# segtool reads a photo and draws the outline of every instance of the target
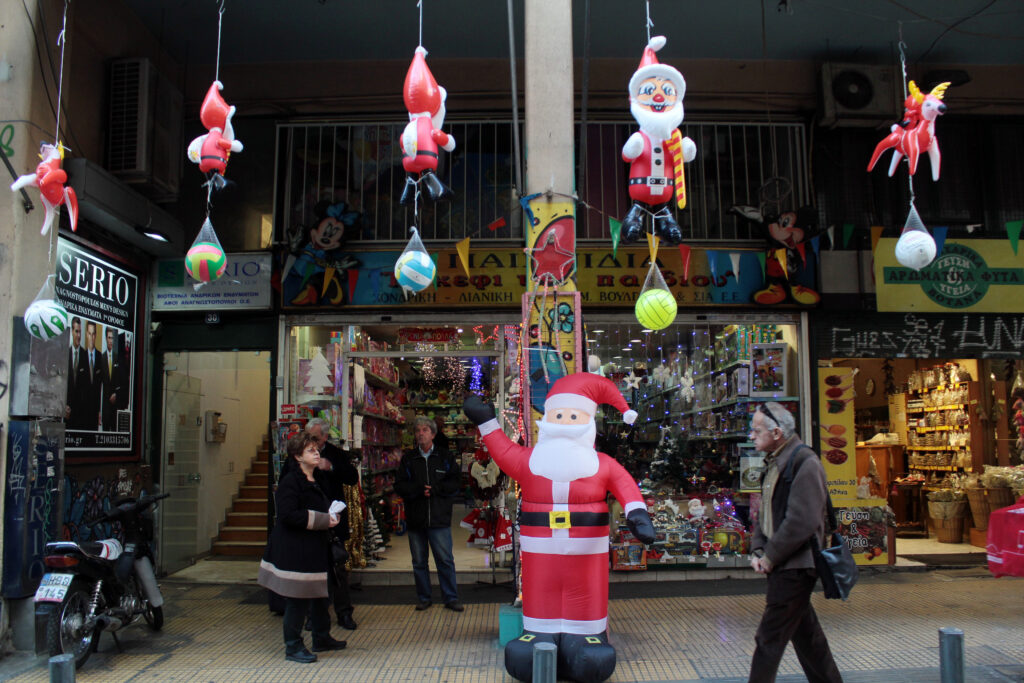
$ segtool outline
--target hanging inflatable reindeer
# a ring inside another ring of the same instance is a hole
[[[937,181],[939,177],[941,157],[935,132],[935,119],[945,113],[947,108],[942,99],[950,83],[946,82],[936,85],[927,96],[921,92],[913,80],[908,83],[909,94],[904,102],[905,112],[903,120],[891,127],[891,133],[877,145],[866,170],[871,172],[881,155],[891,147],[894,151],[888,174],[891,178],[894,174],[901,157],[906,156],[911,177],[915,174],[920,153],[927,151],[930,159],[933,181]]]

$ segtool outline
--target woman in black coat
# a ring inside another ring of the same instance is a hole
[[[318,657],[305,648],[301,630],[308,611],[312,611],[312,651],[342,650],[347,644],[331,637],[328,604],[327,573],[330,567],[329,530],[339,523],[338,516],[329,514],[330,501],[324,490],[323,474],[316,468],[320,458],[317,440],[304,432],[293,437],[287,443],[287,454],[293,465],[281,478],[276,493],[277,520],[259,569],[258,584],[286,598],[283,629],[287,660],[305,663],[315,662]]]

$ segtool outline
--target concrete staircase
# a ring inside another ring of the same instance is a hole
[[[211,555],[233,555],[257,557],[261,556],[267,541],[267,488],[269,472],[269,444],[266,437],[241,485],[216,541],[212,544]]]

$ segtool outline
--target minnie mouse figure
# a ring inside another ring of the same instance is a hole
[[[806,242],[821,233],[817,225],[817,210],[812,207],[803,207],[795,211],[788,211],[771,214],[750,206],[734,206],[729,211],[762,227],[766,237],[765,288],[753,293],[753,301],[762,305],[775,305],[788,302],[804,305],[815,305],[821,300],[817,291],[799,282],[806,260]]]
[[[350,286],[346,272],[354,272],[362,264],[350,254],[341,251],[347,239],[357,231],[356,227],[360,214],[349,209],[345,202],[330,203],[322,200],[314,206],[315,221],[307,230],[294,236],[292,240],[292,253],[285,265],[282,278],[283,300],[291,305],[339,305],[349,302]]]

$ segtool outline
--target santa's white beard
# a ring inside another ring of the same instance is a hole
[[[530,471],[554,481],[567,482],[597,474],[599,462],[594,445],[596,434],[596,425],[592,419],[589,423],[582,425],[568,425],[538,421],[538,440],[532,451],[529,462]]]
[[[641,130],[653,140],[666,140],[670,139],[673,131],[682,123],[684,116],[684,109],[681,101],[677,101],[672,108],[664,112],[656,113],[644,108],[635,101],[631,101],[630,109],[633,116],[638,123]]]

